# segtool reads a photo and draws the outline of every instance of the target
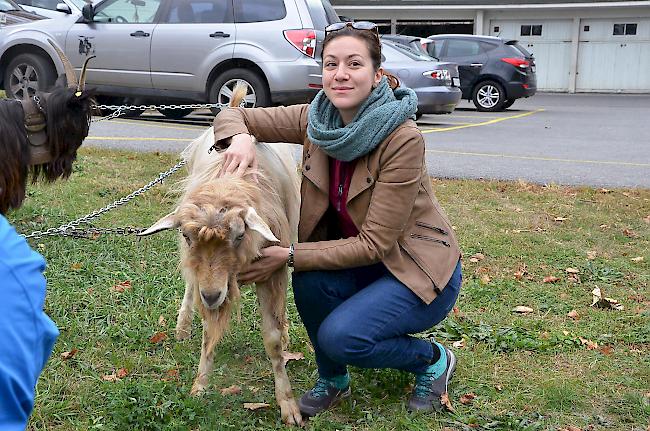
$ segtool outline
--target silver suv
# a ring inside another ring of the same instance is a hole
[[[249,90],[245,100],[248,107],[308,102],[321,86],[320,55],[325,26],[340,20],[328,0],[101,0],[93,4],[88,3],[80,10],[72,2],[71,12],[60,17],[23,25],[17,25],[0,29],[0,88],[4,88],[9,97],[21,97],[25,91],[29,93],[52,84],[63,68],[46,39],[53,39],[62,47],[74,66],[79,70],[87,54],[98,56],[90,64],[87,81],[108,102],[156,103],[213,102],[228,103],[236,82],[245,81]],[[190,109],[162,110],[165,115],[176,118],[189,114]]]

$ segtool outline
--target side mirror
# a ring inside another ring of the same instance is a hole
[[[83,6],[82,11],[82,15],[86,22],[93,22],[95,13],[93,5],[89,3],[88,3]]]
[[[69,6],[67,4],[63,3],[57,3],[56,6],[55,10],[61,12],[63,12],[67,14],[71,14],[71,10]]]

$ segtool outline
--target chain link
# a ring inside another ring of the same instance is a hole
[[[90,222],[109,211],[127,203],[136,197],[141,195],[173,174],[186,164],[186,160],[182,160],[167,171],[160,173],[157,178],[153,180],[146,185],[102,208],[75,220],[55,228],[50,228],[44,231],[36,231],[24,236],[27,238],[40,238],[44,236],[70,236],[80,238],[94,238],[101,233],[127,235],[141,232],[143,229],[131,227],[115,228],[101,228],[93,227]],[[86,228],[78,228],[82,224],[91,225]]]
[[[149,110],[157,110],[159,111],[175,109],[198,109],[221,108],[228,107],[228,105],[219,103],[213,103],[211,104],[181,104],[177,105],[173,104],[153,105],[106,105],[102,104],[98,105],[94,105],[95,108],[116,111],[109,115],[101,118],[93,119],[92,122],[96,122],[108,120],[124,115],[128,111],[134,111],[138,110],[142,111]]]

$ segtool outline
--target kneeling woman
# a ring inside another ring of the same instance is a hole
[[[327,28],[323,48],[323,89],[310,105],[246,109],[235,108],[222,111],[214,121],[216,146],[227,146],[224,173],[242,172],[249,166],[255,166],[254,137],[263,142],[289,142],[303,145],[301,204],[298,242],[289,248],[274,246],[263,249],[262,258],[249,266],[240,276],[242,282],[262,281],[284,264],[294,266],[293,286],[296,305],[314,347],[319,377],[313,388],[302,396],[299,403],[302,414],[312,416],[332,406],[350,394],[350,379],[346,365],[368,368],[392,368],[415,373],[416,384],[408,402],[410,410],[429,410],[441,408],[440,396],[446,391],[456,365],[455,354],[434,340],[428,341],[408,335],[427,330],[444,319],[456,302],[461,284],[460,250],[449,222],[433,194],[426,167],[424,138],[413,120],[417,107],[417,97],[411,89],[397,88],[397,79],[384,73],[381,67],[381,46],[376,27],[368,22],[334,24]]]

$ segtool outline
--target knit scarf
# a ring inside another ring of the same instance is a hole
[[[318,93],[309,108],[307,133],[311,142],[322,149],[329,156],[342,161],[351,161],[367,154],[375,148],[402,123],[409,118],[413,118],[417,108],[417,96],[411,88],[400,88],[392,90],[388,84],[386,77],[382,77],[381,81],[361,106],[352,121],[344,126],[338,110],[326,96],[323,90]]]

